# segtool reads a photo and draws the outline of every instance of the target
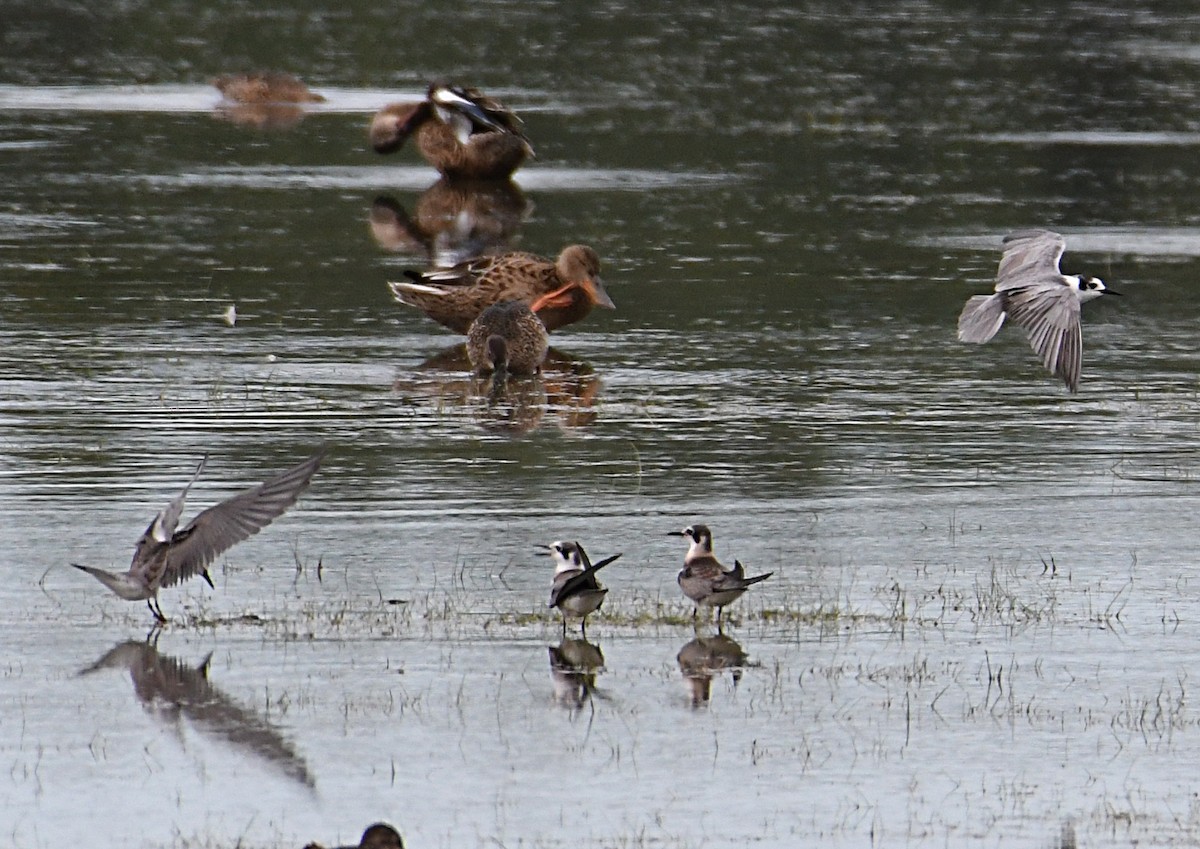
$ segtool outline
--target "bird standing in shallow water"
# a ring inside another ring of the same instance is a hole
[[[581,633],[586,640],[586,617],[601,606],[608,590],[600,585],[595,576],[598,571],[620,557],[620,552],[593,565],[579,542],[555,541],[545,548],[554,559],[556,568],[548,607],[558,607],[563,616],[562,625],[564,638],[566,633],[566,618],[568,614],[582,618]]]
[[[564,248],[555,261],[525,252],[512,252],[473,259],[448,268],[422,272],[404,271],[409,280],[388,283],[393,295],[400,303],[420,309],[429,317],[457,333],[467,333],[471,324],[487,306],[505,301],[518,300],[534,308],[547,330],[551,331],[584,318],[594,306],[616,309],[600,279],[600,259],[592,248],[581,245],[571,245]]]
[[[971,296],[962,310],[958,324],[958,338],[963,342],[985,343],[997,333],[1007,317],[1026,330],[1031,345],[1049,371],[1062,379],[1070,393],[1078,392],[1082,360],[1081,303],[1106,295],[1119,295],[1098,278],[1063,274],[1058,266],[1065,249],[1065,240],[1060,234],[1045,230],[1028,230],[1012,233],[1003,239],[1004,251],[1000,262],[994,294]]]
[[[539,372],[548,352],[548,337],[545,327],[529,306],[519,301],[507,301],[487,307],[470,326],[466,346],[471,365],[477,374],[494,374],[495,380],[501,382],[511,375],[533,375]]]
[[[184,529],[176,531],[188,491],[203,470],[207,457],[199,465],[191,481],[154,519],[138,541],[129,570],[123,573],[72,563],[74,567],[90,574],[121,598],[130,601],[144,600],[159,623],[167,621],[157,602],[158,591],[197,575],[213,586],[206,567],[219,555],[237,543],[249,538],[284,513],[307,487],[324,457],[324,448],[299,465],[199,513]]]
[[[459,179],[507,179],[528,158],[533,157],[533,150],[522,130],[522,122],[511,110],[476,89],[435,82],[429,88],[425,99],[417,102],[388,104],[374,116],[370,130],[371,144],[377,152],[387,154],[399,149],[411,135],[425,159],[447,177]]]
[[[691,542],[684,567],[677,576],[677,581],[684,594],[695,603],[694,620],[700,607],[717,607],[717,623],[720,627],[723,608],[739,598],[749,587],[770,577],[774,573],[766,573],[746,579],[743,565],[737,560],[733,569],[727,571],[713,553],[711,530],[705,525],[696,524],[679,531],[671,531],[667,535],[687,537]]]

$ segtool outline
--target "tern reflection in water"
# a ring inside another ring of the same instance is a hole
[[[678,653],[677,658],[684,681],[690,694],[693,707],[705,705],[710,701],[712,680],[715,675],[726,669],[730,670],[734,688],[740,682],[743,668],[749,664],[747,655],[739,643],[723,634],[707,637],[698,636],[684,645]]]
[[[480,256],[498,253],[508,250],[520,227],[532,211],[532,205],[518,187],[510,181],[451,180],[443,177],[422,193],[409,214],[401,203],[393,196],[379,196],[372,203],[369,220],[371,235],[384,250],[422,256],[435,268],[447,268]]]
[[[131,640],[117,644],[94,663],[80,671],[80,676],[106,669],[127,669],[133,683],[135,694],[147,711],[178,731],[181,716],[205,734],[223,739],[271,764],[292,779],[310,788],[315,787],[315,780],[304,760],[278,730],[254,712],[241,706],[210,683],[208,673],[211,654],[195,668],[177,658],[161,654],[152,642]]]
[[[603,670],[604,658],[600,647],[583,639],[568,638],[561,641],[559,646],[548,646],[550,666],[556,702],[574,711],[582,708],[596,690],[595,681],[598,674]]]

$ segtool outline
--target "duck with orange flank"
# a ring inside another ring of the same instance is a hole
[[[451,267],[423,272],[404,271],[409,280],[388,283],[398,302],[421,309],[429,317],[457,333],[467,333],[471,323],[490,305],[515,299],[529,305],[550,332],[582,319],[595,307],[616,308],[601,282],[599,257],[592,248],[580,245],[569,245],[553,261],[530,253],[514,252],[477,258]]]

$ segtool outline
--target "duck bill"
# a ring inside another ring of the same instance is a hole
[[[606,291],[600,278],[596,277],[583,286],[595,306],[615,310],[615,305]]]

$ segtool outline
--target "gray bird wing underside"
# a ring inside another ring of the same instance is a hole
[[[1056,284],[1041,284],[1006,291],[1005,308],[1011,320],[1026,330],[1031,345],[1049,371],[1063,379],[1070,392],[1077,391],[1081,371],[1082,347],[1079,300],[1070,288]]]
[[[1039,283],[1055,283],[1062,285],[1059,264],[1065,249],[1065,241],[1060,234],[1043,230],[1029,230],[1011,234],[1004,239],[1004,250],[999,266],[995,291],[1005,291],[1013,287]]]
[[[299,465],[263,483],[203,511],[178,535],[167,553],[167,563],[160,582],[161,587],[168,587],[201,573],[219,555],[234,545],[257,533],[292,506],[307,486],[318,468],[325,452],[321,451]]]

